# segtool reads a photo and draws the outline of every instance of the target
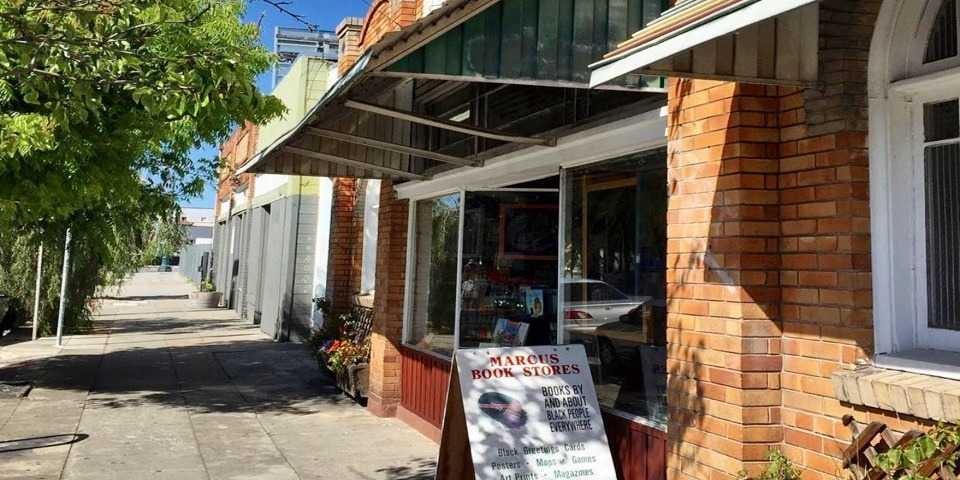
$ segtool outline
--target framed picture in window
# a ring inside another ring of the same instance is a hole
[[[500,206],[499,217],[499,242],[498,255],[501,260],[537,260],[552,261],[557,259],[558,246],[558,224],[557,219],[559,206],[555,204],[506,204]]]

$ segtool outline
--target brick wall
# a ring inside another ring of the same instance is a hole
[[[869,414],[841,404],[835,397],[829,376],[838,368],[850,367],[858,360],[870,358],[873,348],[867,137],[867,65],[871,36],[880,1],[827,0],[821,3],[821,88],[785,90],[781,102],[780,185],[781,189],[783,316],[783,396],[784,454],[804,467],[806,479],[832,478],[841,474],[840,454],[850,440],[849,431],[839,419],[848,412],[865,421]]]
[[[421,7],[416,0],[379,0],[372,4],[366,17],[360,39],[360,48],[362,52],[379,41],[386,34],[403,28],[417,20]]]
[[[363,20],[355,17],[347,17],[342,20],[336,29],[336,33],[339,39],[338,68],[339,75],[345,74],[353,65],[359,57],[361,52],[360,43],[360,35],[362,30]]]
[[[259,127],[251,122],[244,122],[243,126],[235,130],[231,135],[220,147],[220,158],[223,163],[218,172],[218,180],[217,201],[215,207],[215,215],[219,216],[220,202],[227,201],[231,198],[235,189],[246,187],[246,195],[248,203],[254,196],[253,182],[254,174],[233,175],[235,171],[249,161],[256,152],[256,148],[259,131]]]
[[[402,334],[408,214],[409,201],[396,199],[392,182],[384,180],[381,185],[376,268],[376,295],[374,303],[375,312],[371,345],[370,385],[368,409],[375,414],[382,416],[394,416],[400,400],[400,354],[398,350]]]
[[[421,14],[423,9],[422,0],[377,0],[371,4],[366,17],[362,20],[351,17],[345,18],[336,29],[340,44],[340,51],[338,65],[338,70],[341,75],[348,71],[359,58],[365,50],[379,41],[388,33],[399,30],[415,22]]]
[[[820,480],[842,476],[840,454],[850,440],[849,430],[841,424],[842,415],[851,414],[860,422],[881,421],[900,431],[923,427],[927,422],[875,409],[838,402],[830,379],[833,372],[867,361],[873,353],[873,340],[867,136],[867,60],[878,1],[824,0],[821,4],[821,86],[807,89],[674,79],[669,88],[670,211],[668,215],[669,361],[671,424],[668,466],[672,478],[731,478],[740,470],[757,471],[768,447],[779,448],[802,469],[805,480]]]
[[[782,440],[780,374],[779,270],[778,147],[778,90],[772,87],[707,81],[671,80],[669,91],[669,178],[670,198],[668,210],[668,405],[671,410],[667,463],[670,478],[719,480],[734,478],[740,470],[756,471],[769,448]]]
[[[331,304],[331,309],[334,314],[346,313],[351,308],[353,296],[359,292],[362,260],[362,206],[358,206],[361,193],[358,188],[360,180],[345,178],[337,178],[334,182],[330,234],[330,253],[328,266],[327,297]]]

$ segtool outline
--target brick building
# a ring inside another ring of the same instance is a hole
[[[588,352],[620,478],[734,479],[741,471],[758,473],[770,449],[780,449],[812,480],[838,478],[851,433],[841,420],[848,415],[860,425],[879,420],[900,432],[941,421],[960,422],[960,321],[957,316],[956,199],[960,84],[956,0],[684,0],[665,10],[659,0],[544,2],[521,0],[453,0],[413,20],[406,1],[376,2],[362,25],[341,30],[378,39],[349,41],[359,50],[342,54],[342,81],[320,100],[297,132],[264,153],[246,171],[381,179],[375,311],[369,409],[379,415],[397,415],[432,438],[438,436],[452,350],[487,345],[499,317],[531,325],[527,344],[583,343]],[[543,315],[508,306],[541,299]]]
[[[861,425],[878,420],[901,432],[938,421],[958,422],[957,329],[951,273],[960,266],[952,256],[956,179],[949,165],[957,160],[956,78],[950,75],[957,62],[956,1],[819,1],[788,2],[683,2],[655,26],[641,31],[593,67],[595,84],[628,72],[670,74],[668,118],[670,198],[668,263],[670,368],[672,414],[682,426],[672,433],[668,469],[671,478],[730,477],[743,468],[755,471],[769,448],[778,448],[804,469],[804,478],[832,478],[842,475],[842,455],[851,438],[841,419],[850,414]],[[741,10],[724,10],[724,3],[738,3]]]

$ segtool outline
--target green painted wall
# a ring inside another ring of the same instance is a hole
[[[285,115],[260,127],[257,144],[257,154],[264,150],[290,130],[294,129],[323,95],[331,84],[331,75],[336,69],[336,64],[316,58],[302,56],[296,60],[289,72],[274,89],[272,94],[282,101],[288,110]],[[317,191],[317,181],[309,177],[289,176],[284,185],[266,192],[255,191],[254,206],[270,203],[280,198],[295,196],[299,193],[306,195],[315,195]]]
[[[288,73],[274,89],[272,95],[280,99],[289,111],[281,118],[276,119],[260,127],[257,145],[257,153],[266,148],[288,131],[294,128],[304,117],[309,110],[321,97],[326,90],[329,83],[330,72],[336,70],[336,64],[317,58],[301,56],[293,65]]]

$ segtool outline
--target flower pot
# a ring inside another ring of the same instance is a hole
[[[222,292],[190,292],[189,297],[192,307],[199,308],[219,308],[220,303],[222,296]]]

